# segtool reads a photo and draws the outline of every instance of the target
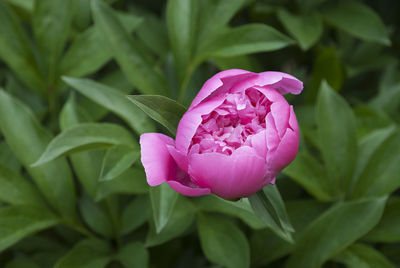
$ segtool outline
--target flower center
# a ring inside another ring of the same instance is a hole
[[[193,137],[189,148],[190,152],[200,153],[216,152],[231,155],[235,150],[243,145],[248,145],[251,137],[266,128],[265,120],[266,116],[270,111],[271,102],[260,92],[255,89],[251,88],[242,93],[228,94],[224,102],[209,114],[202,116],[202,122]]]

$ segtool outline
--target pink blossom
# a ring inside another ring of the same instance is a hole
[[[299,137],[299,130],[293,107],[289,105],[282,95],[287,93],[298,94],[302,91],[303,86],[301,81],[290,75],[278,72],[264,72],[259,74],[237,69],[231,69],[219,73],[215,75],[205,83],[180,121],[175,141],[171,138],[159,133],[147,133],[140,136],[141,152],[141,158],[146,174],[149,185],[154,186],[166,182],[176,191],[187,196],[198,196],[212,193],[221,197],[229,199],[250,196],[268,184],[274,183],[276,175],[295,158],[298,149]]]

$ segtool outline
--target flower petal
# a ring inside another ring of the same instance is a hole
[[[219,96],[208,101],[200,104],[191,110],[187,111],[183,116],[179,123],[177,131],[176,140],[176,149],[184,154],[187,154],[189,146],[196,131],[202,121],[202,116],[210,113],[216,108],[223,103],[224,99],[223,96]]]
[[[252,74],[251,72],[239,69],[232,69],[228,70],[222,71],[216,74],[204,83],[204,84],[192,102],[189,108],[189,110],[193,108],[199,104],[207,97],[223,85],[223,83],[221,79],[226,78],[228,78],[238,76],[242,74]]]
[[[296,120],[294,112],[291,106],[290,113],[290,117],[289,122],[292,122],[292,128],[288,128],[280,143],[277,148],[275,152],[268,156],[267,161],[269,173],[269,176],[276,176],[281,170],[292,162],[296,156],[298,150],[299,140],[299,132],[298,128],[297,123],[294,123]]]
[[[211,189],[211,192],[223,198],[233,198],[250,196],[262,188],[268,182],[266,179],[266,164],[264,159],[257,155],[255,149],[247,146],[243,146],[234,151],[232,155],[227,155],[216,153],[193,154],[189,160],[189,174],[194,182],[202,187]]]
[[[300,94],[303,88],[303,83],[296,78],[288,74],[280,72],[274,72],[271,71],[267,72],[263,72],[256,75],[258,76],[251,77],[238,83],[232,88],[232,92],[239,92],[255,86],[259,86],[261,87],[268,86],[276,90],[282,95],[289,93],[296,94]]]
[[[179,168],[185,172],[186,173],[188,173],[188,161],[187,156],[176,149],[175,146],[167,145],[166,145],[168,150],[170,154],[174,159]]]
[[[206,188],[195,188],[187,186],[184,185],[177,181],[169,180],[171,181],[167,181],[167,182],[171,188],[180,193],[186,196],[198,196],[211,194],[211,193],[210,189]]]
[[[177,173],[177,166],[173,158],[170,154],[167,148],[167,145],[174,146],[174,140],[169,137],[159,133],[145,133],[140,136],[141,154],[141,159],[143,166],[144,166],[148,184],[151,186],[155,186],[175,177]]]

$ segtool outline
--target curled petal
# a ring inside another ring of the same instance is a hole
[[[167,148],[170,154],[174,159],[179,168],[185,172],[186,173],[188,173],[188,161],[187,156],[176,149],[175,146],[167,145]]]
[[[298,150],[299,140],[299,133],[297,125],[293,123],[296,121],[295,115],[292,106],[290,112],[290,120],[293,124],[292,128],[288,128],[280,143],[277,148],[272,154],[268,156],[267,161],[269,173],[269,176],[275,177],[281,170],[292,162],[296,156]]]
[[[239,69],[229,69],[231,70],[222,71],[218,73],[205,82],[204,84],[197,95],[192,102],[189,108],[189,110],[199,104],[212,93],[223,85],[222,79],[225,79],[241,75],[242,74],[252,74],[251,72]],[[236,81],[235,79],[232,80]]]
[[[288,74],[280,72],[264,72],[256,75],[258,76],[251,77],[245,80],[241,81],[234,86],[231,91],[234,92],[239,92],[255,86],[263,87],[266,86],[270,87],[276,90],[279,94],[283,95],[289,93],[296,94],[300,94],[303,88],[303,83],[296,78]]]
[[[155,186],[175,177],[177,172],[177,166],[174,160],[167,149],[167,145],[174,146],[174,140],[169,137],[159,133],[145,133],[140,136],[141,154],[141,160],[145,170],[147,181],[150,186]]]
[[[233,198],[250,196],[263,187],[268,181],[266,178],[266,168],[265,159],[261,158],[253,148],[247,146],[243,146],[234,151],[231,155],[227,155],[216,153],[193,154],[189,160],[189,174],[194,182],[202,187],[211,189],[211,192],[223,198]]]
[[[187,186],[177,181],[171,180],[169,181],[167,181],[167,182],[171,188],[180,193],[186,196],[196,196],[207,195],[211,193],[210,189],[206,188],[199,188]]]

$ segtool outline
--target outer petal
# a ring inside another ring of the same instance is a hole
[[[175,146],[170,145],[166,145],[168,150],[170,154],[174,159],[179,168],[185,172],[187,175],[188,171],[188,161],[187,156],[176,149]]]
[[[145,133],[140,136],[141,154],[141,159],[143,166],[144,166],[148,184],[151,186],[155,186],[160,184],[170,179],[174,179],[177,173],[177,166],[174,160],[170,154],[167,149],[167,145],[174,146],[174,140],[169,137],[159,133]]]
[[[290,114],[289,123],[291,127],[287,129],[287,130],[276,150],[267,158],[268,168],[269,172],[269,176],[275,177],[281,170],[292,162],[296,156],[298,150],[299,140],[299,131],[296,118],[292,107],[290,107]]]
[[[221,87],[223,83],[221,79],[225,78],[234,77],[243,74],[252,74],[251,72],[239,69],[229,69],[231,70],[222,71],[216,74],[204,83],[204,84],[197,95],[192,102],[192,103],[189,108],[189,110],[196,106],[197,105],[203,100],[211,94],[217,89]]]
[[[171,181],[167,181],[167,182],[171,188],[180,193],[186,196],[196,196],[207,195],[211,193],[211,190],[207,188],[198,188],[187,186],[184,185],[177,181],[169,180]]]
[[[296,78],[288,74],[280,72],[263,72],[254,77],[244,80],[237,84],[233,87],[232,92],[238,92],[246,89],[251,87],[258,86],[262,87],[264,86],[268,86],[278,91],[281,95],[289,93],[296,94],[300,94],[303,88],[303,83]]]
[[[256,151],[250,147],[244,146],[237,149],[231,156],[217,153],[193,154],[189,160],[189,174],[194,182],[202,187],[210,188],[211,192],[223,198],[233,198],[250,196],[262,188],[268,182],[266,179],[266,164],[264,159],[257,155]]]

